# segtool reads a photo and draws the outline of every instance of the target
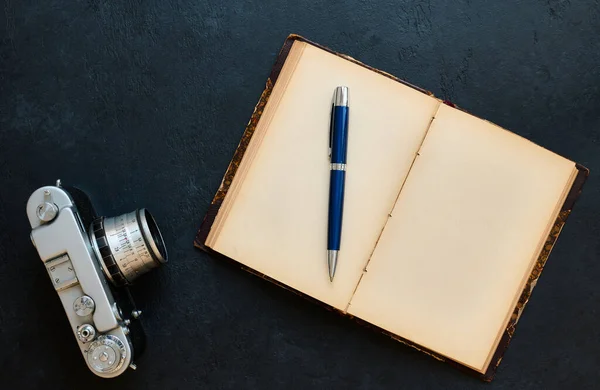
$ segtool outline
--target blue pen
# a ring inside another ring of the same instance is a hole
[[[333,281],[336,269],[341,240],[344,194],[347,154],[349,113],[348,96],[348,88],[344,86],[338,86],[335,90],[333,97],[330,124],[329,150],[330,162],[330,179],[329,202],[328,231],[327,256],[330,281]]]

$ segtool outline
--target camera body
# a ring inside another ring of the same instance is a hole
[[[139,319],[141,312],[137,310],[127,287],[135,278],[167,261],[167,254],[162,237],[150,213],[143,209],[111,218],[97,217],[86,194],[75,188],[64,189],[58,180],[57,185],[38,188],[31,196],[27,204],[27,215],[32,228],[31,238],[58,294],[86,364],[93,373],[104,378],[116,377],[129,368],[137,368],[133,362],[134,348],[140,353],[144,345],[145,337]]]

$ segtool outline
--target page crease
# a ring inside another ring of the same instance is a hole
[[[392,205],[388,214],[388,216],[378,236],[375,244],[363,269],[363,271],[353,291],[344,311],[344,313],[347,313],[351,305],[353,297],[356,293],[364,275],[367,271],[368,266],[375,251],[377,247],[387,223],[392,216],[392,212],[398,200],[406,182],[412,170],[412,168],[417,158],[420,154],[421,149],[425,140],[426,139],[432,124],[437,114],[442,103],[443,102],[439,101],[429,123],[422,139],[420,143],[417,151],[414,156],[407,174],[402,183],[399,190],[395,200]]]

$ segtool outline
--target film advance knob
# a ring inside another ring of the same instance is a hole
[[[126,351],[124,345],[120,339],[112,335],[108,335],[106,336],[101,336],[95,341],[91,343],[87,353],[87,359],[91,368],[96,371],[102,373],[111,373],[121,368],[124,362],[126,355]]]
[[[86,295],[83,295],[76,299],[73,304],[73,308],[75,312],[78,316],[83,317],[89,315],[93,313],[95,309],[95,303],[92,298]]]

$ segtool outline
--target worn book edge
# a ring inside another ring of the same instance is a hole
[[[260,97],[219,187],[209,207],[194,241],[194,245],[217,258],[224,259],[239,265],[245,270],[331,310],[352,318],[363,325],[377,330],[392,338],[435,358],[476,376],[483,380],[488,382],[492,380],[513,335],[517,324],[563,227],[577,199],[580,195],[584,184],[589,174],[589,169],[577,163],[578,173],[554,224],[546,240],[514,310],[487,369],[484,374],[392,333],[337,309],[325,303],[303,293],[217,252],[206,246],[205,242],[225,197],[229,189],[267,103],[294,41],[303,41],[401,83],[430,96],[435,96],[431,92],[411,84],[392,75],[364,64],[347,55],[341,54],[298,35],[292,34],[287,37],[277,57],[263,92]],[[458,109],[462,109],[450,101],[442,100],[443,103]]]

